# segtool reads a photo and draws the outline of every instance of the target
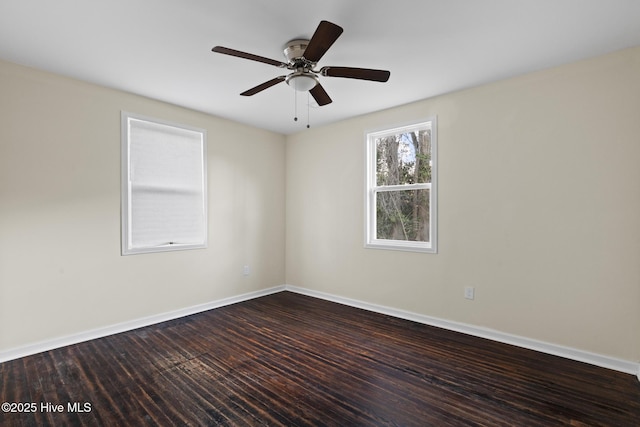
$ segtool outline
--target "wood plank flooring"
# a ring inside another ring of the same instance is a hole
[[[34,403],[38,406],[33,413],[0,413],[1,426],[134,426],[138,425],[321,426],[640,426],[640,382],[634,376],[378,314],[288,292],[283,292],[168,322],[51,351],[0,364],[0,402]],[[58,405],[63,405],[62,412],[50,412]]]

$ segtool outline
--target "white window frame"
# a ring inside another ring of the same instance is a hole
[[[121,254],[126,255],[196,249],[208,248],[207,179],[207,139],[206,130],[174,123],[162,120],[122,111],[121,116]],[[132,187],[130,149],[131,145],[130,136],[131,125],[132,121],[142,121],[151,126],[156,125],[159,130],[165,127],[173,128],[182,131],[193,132],[200,135],[202,171],[201,177],[202,181],[202,203],[201,207],[204,223],[204,229],[201,236],[188,242],[169,242],[155,246],[133,246],[132,239],[133,224],[132,217]]]
[[[437,163],[437,117],[433,116],[419,122],[395,127],[394,128],[367,132],[365,137],[366,147],[366,170],[365,221],[365,248],[393,250],[432,253],[437,253]],[[378,186],[376,174],[376,139],[411,131],[422,129],[427,126],[431,126],[431,183],[420,183],[400,185]],[[386,239],[378,239],[376,233],[376,197],[379,192],[390,191],[417,190],[420,189],[430,189],[429,242],[422,242]]]

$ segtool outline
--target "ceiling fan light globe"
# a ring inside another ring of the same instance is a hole
[[[312,74],[306,73],[295,73],[288,76],[286,80],[287,84],[295,90],[304,92],[312,89],[318,84],[318,80],[316,76]]]

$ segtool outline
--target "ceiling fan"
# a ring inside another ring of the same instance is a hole
[[[372,69],[326,66],[316,70],[317,63],[343,32],[343,28],[330,22],[322,20],[310,40],[302,39],[292,40],[285,45],[284,53],[287,63],[260,56],[216,45],[212,50],[214,52],[256,61],[293,71],[290,74],[279,76],[241,93],[242,96],[251,96],[284,81],[296,91],[309,91],[319,106],[327,105],[333,101],[319,83],[319,76],[348,78],[384,82],[389,81],[390,71]]]

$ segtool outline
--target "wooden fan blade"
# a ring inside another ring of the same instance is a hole
[[[286,68],[287,64],[283,63],[283,62],[260,56],[236,50],[220,46],[216,46],[211,50],[214,52],[247,59],[264,63],[282,68]]]
[[[321,21],[309,42],[303,56],[309,61],[314,62],[318,62],[326,52],[343,32],[343,28],[337,25],[327,21]]]
[[[390,76],[390,72],[385,70],[365,69],[361,68],[343,67],[323,67],[321,70],[321,74],[325,76],[358,79],[382,82],[387,82]]]
[[[264,90],[281,82],[285,81],[286,76],[280,76],[259,85],[240,94],[240,95],[245,96],[251,96],[256,94]]]
[[[316,86],[309,91],[310,93],[318,104],[320,106],[326,105],[332,102],[332,100],[322,86],[318,83]]]

